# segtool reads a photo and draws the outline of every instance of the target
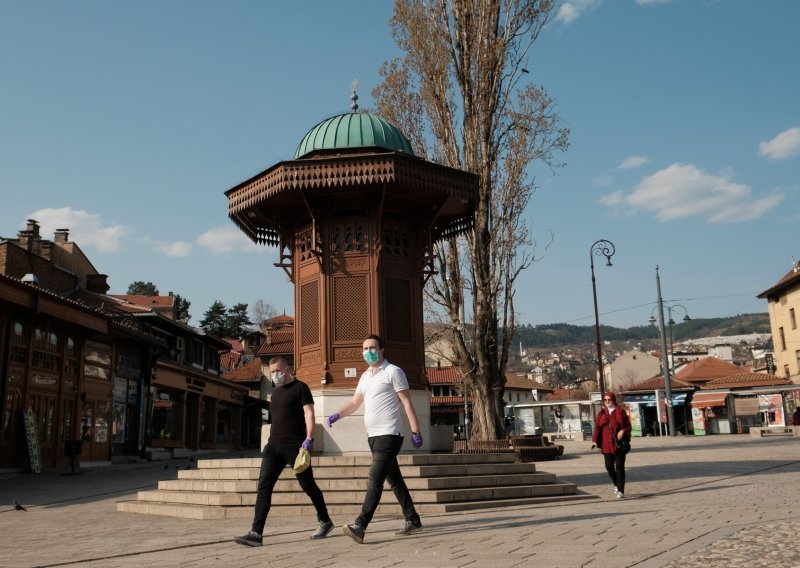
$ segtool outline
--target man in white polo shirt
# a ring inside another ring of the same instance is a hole
[[[404,526],[394,535],[403,536],[422,530],[422,525],[398,465],[397,456],[403,444],[401,406],[405,410],[412,432],[412,445],[416,448],[421,447],[423,442],[417,417],[410,397],[408,381],[403,370],[385,360],[382,339],[376,335],[369,335],[362,344],[362,354],[369,367],[361,376],[353,398],[337,413],[332,414],[327,421],[329,429],[338,420],[351,414],[364,403],[364,419],[373,460],[369,473],[368,486],[361,512],[354,523],[344,527],[344,533],[359,544],[363,543],[365,532],[381,499],[384,481],[388,482],[402,508],[405,519]]]

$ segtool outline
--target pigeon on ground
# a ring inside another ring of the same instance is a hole
[[[28,510],[16,501],[13,501],[14,506],[16,511],[26,511]]]

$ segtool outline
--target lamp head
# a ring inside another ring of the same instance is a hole
[[[648,321],[651,325],[655,325],[657,320],[656,319],[652,314]]]
[[[690,322],[691,320],[691,319],[688,315],[685,315],[682,321],[685,322]]]

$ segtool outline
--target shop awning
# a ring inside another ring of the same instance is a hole
[[[727,397],[729,393],[695,393],[691,402],[691,407],[708,407],[725,406]]]
[[[624,394],[624,401],[626,404],[637,403],[641,406],[650,407],[654,407],[656,398],[655,394]],[[684,404],[687,396],[687,392],[672,392],[672,402],[673,406],[678,406]],[[659,398],[663,406],[665,399],[662,393]]]

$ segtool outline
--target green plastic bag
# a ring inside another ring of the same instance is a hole
[[[311,458],[310,454],[307,449],[301,447],[295,460],[293,468],[294,473],[297,474],[301,473],[307,469],[311,464]]]

